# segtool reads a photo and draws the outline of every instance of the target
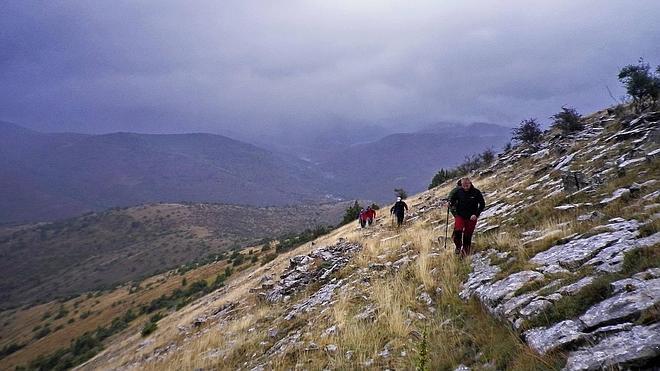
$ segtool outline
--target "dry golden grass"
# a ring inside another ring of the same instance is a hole
[[[247,356],[263,350],[259,343],[267,338],[262,331],[256,331],[254,327],[274,312],[276,307],[261,307],[218,326],[214,326],[203,331],[195,338],[185,344],[181,351],[175,353],[164,361],[148,363],[143,369],[148,370],[192,370],[201,368],[222,369],[232,370],[238,368],[244,363]]]
[[[184,277],[190,282],[201,280],[211,281],[220,273],[224,272],[226,265],[223,261],[202,266],[198,268],[187,272],[183,275],[176,275],[169,273],[160,274],[149,278],[140,283],[141,289],[133,293],[129,292],[129,286],[123,286],[111,291],[81,296],[62,302],[55,301],[18,311],[10,315],[11,311],[3,312],[2,317],[9,324],[2,329],[2,339],[0,347],[14,342],[19,343],[24,343],[32,339],[34,334],[32,330],[35,326],[50,323],[50,327],[54,329],[59,326],[64,326],[60,330],[54,331],[38,341],[29,343],[26,347],[0,361],[0,368],[12,368],[18,365],[23,365],[42,354],[49,354],[63,347],[86,332],[93,332],[96,328],[109,325],[113,319],[122,316],[127,310],[132,309],[135,314],[139,314],[139,306],[148,303],[162,295],[168,295],[176,289],[181,287],[181,282]],[[144,319],[138,318],[131,323],[126,333],[138,333]],[[54,319],[61,305],[68,311],[67,315],[59,319]],[[86,318],[80,318],[85,311],[93,313]],[[52,315],[47,319],[42,319],[47,312]],[[68,323],[72,318],[74,323]]]
[[[486,234],[476,235],[476,239],[475,241],[478,245],[496,249],[500,251],[513,251],[521,244],[519,235],[513,231],[509,231],[499,232],[497,230]]]

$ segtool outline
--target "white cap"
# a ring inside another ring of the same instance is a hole
[[[401,197],[397,197],[397,201],[401,201],[402,198]]]

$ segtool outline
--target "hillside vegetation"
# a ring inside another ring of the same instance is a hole
[[[230,369],[408,369],[507,369],[530,370],[566,368],[573,370],[609,367],[648,367],[658,356],[658,279],[660,236],[658,229],[660,202],[657,130],[660,112],[633,113],[624,106],[583,117],[584,128],[568,134],[557,128],[542,134],[538,143],[518,145],[504,153],[487,168],[473,172],[473,184],[484,192],[489,207],[481,217],[475,241],[477,253],[463,261],[454,255],[450,240],[445,250],[444,232],[447,213],[442,200],[455,184],[456,178],[407,200],[411,208],[405,227],[397,231],[387,215],[380,215],[373,227],[358,230],[353,223],[282,255],[267,264],[235,274],[223,287],[158,321],[158,328],[145,338],[137,331],[127,330],[81,369],[102,369],[132,367],[157,370]]]
[[[181,310],[195,300],[224,286],[226,281],[239,272],[266,264],[281,254],[328,232],[329,227],[317,227],[299,232],[288,232],[274,239],[265,237],[259,245],[214,254],[183,264],[172,270],[141,280],[136,280],[109,290],[100,290],[60,299],[43,304],[8,310],[0,312],[0,369],[28,364],[29,369],[61,369],[73,367],[92,357],[118,336],[137,331],[146,336],[157,328],[159,320],[169,313]],[[63,348],[62,344],[72,344]]]
[[[346,204],[335,204],[257,208],[217,204],[178,204],[153,204],[89,214],[52,223],[0,228],[0,301],[2,309],[28,303],[40,302],[93,290],[108,289],[131,280],[138,280],[196,260],[228,254],[232,250],[255,244],[263,238],[273,239],[283,234],[337,224],[340,220]]]

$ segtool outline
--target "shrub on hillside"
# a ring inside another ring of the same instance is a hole
[[[641,58],[640,58],[637,65],[627,65],[619,71],[618,78],[624,85],[628,94],[633,100],[633,104],[636,110],[640,111],[646,108],[654,107],[660,97],[660,65],[656,67],[656,71],[652,71],[650,65]]]
[[[492,148],[488,148],[485,150],[479,155],[482,165],[489,165],[494,161],[495,157],[495,153],[493,149]]]
[[[141,334],[144,338],[145,337],[154,332],[157,328],[157,323],[155,322],[151,322],[146,323],[143,328],[141,332]]]
[[[482,165],[481,160],[479,155],[469,155],[465,156],[464,160],[461,164],[456,167],[456,169],[459,175],[464,175],[468,174],[474,170],[478,169]]]
[[[442,184],[446,181],[455,177],[459,175],[457,170],[455,169],[449,169],[445,170],[443,167],[442,169],[436,173],[428,187],[428,189],[431,189]]]
[[[16,342],[6,345],[1,349],[0,350],[0,359],[1,359],[21,349],[25,346],[25,344],[17,343]]]
[[[362,208],[362,206],[358,203],[357,199],[353,205],[348,207],[345,211],[341,224],[343,225],[354,221],[357,220],[357,219]]]
[[[534,118],[530,118],[522,121],[518,128],[514,128],[512,131],[513,134],[512,139],[524,144],[533,145],[538,143],[541,141],[542,131],[540,128],[540,126]]]
[[[582,118],[575,108],[563,106],[561,111],[550,117],[554,120],[552,126],[561,130],[565,134],[583,130],[584,126],[582,122]]]
[[[35,339],[39,339],[44,337],[51,333],[51,331],[50,327],[46,326],[39,330],[33,337]]]
[[[234,266],[238,266],[242,264],[245,260],[245,258],[242,254],[238,254],[234,259],[233,257],[232,264]]]
[[[401,197],[402,199],[406,199],[408,196],[407,192],[402,188],[395,188],[394,191],[397,197]]]
[[[465,156],[464,161],[454,169],[442,169],[437,173],[436,173],[428,187],[430,189],[442,184],[447,180],[466,175],[473,171],[490,164],[494,161],[496,155],[494,150],[491,148],[487,148],[482,154]]]
[[[332,230],[331,226],[326,227],[324,226],[317,226],[313,229],[306,229],[302,232],[297,234],[288,234],[280,237],[275,249],[277,254],[278,253],[284,252],[302,244],[313,240],[320,236],[324,235],[328,233]],[[357,219],[357,215],[355,218]]]
[[[273,261],[277,256],[277,254],[275,253],[268,253],[270,254],[263,255],[262,258],[261,265],[264,265],[271,261]]]

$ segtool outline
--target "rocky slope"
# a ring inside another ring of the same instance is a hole
[[[442,201],[453,182],[408,199],[411,211],[404,229],[396,230],[387,217],[380,216],[373,227],[362,230],[350,224],[269,263],[232,279],[227,286],[160,320],[158,331],[146,338],[134,333],[125,333],[80,369],[355,369],[555,369],[582,370],[618,367],[649,368],[657,362],[660,351],[658,324],[660,249],[659,218],[660,206],[658,125],[660,112],[634,115],[620,109],[598,112],[585,118],[586,129],[570,136],[550,131],[538,147],[519,146],[500,156],[496,162],[473,176],[473,183],[485,193],[488,206],[480,221],[475,242],[477,254],[463,261],[454,256],[452,246],[445,247],[446,210]]]

